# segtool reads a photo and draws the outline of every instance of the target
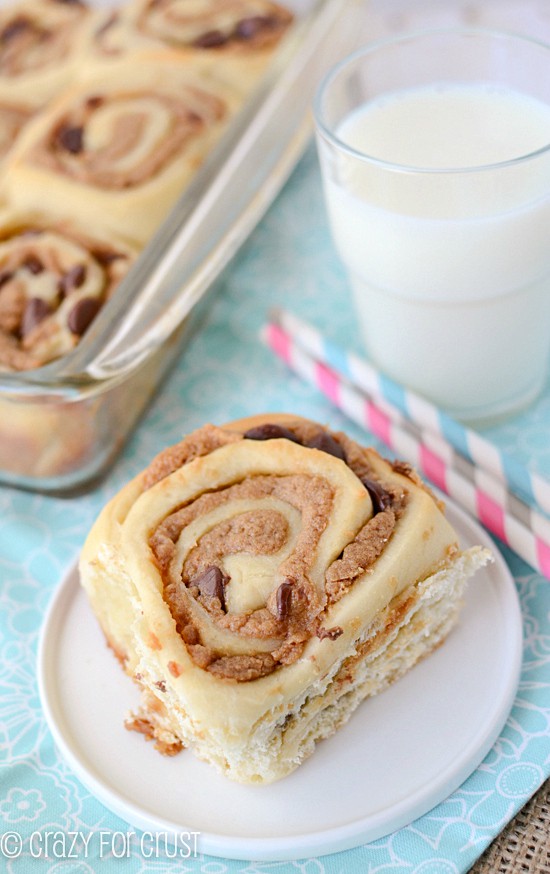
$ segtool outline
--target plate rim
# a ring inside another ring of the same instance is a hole
[[[238,860],[287,861],[349,850],[394,833],[427,813],[451,795],[477,768],[489,752],[500,735],[515,701],[521,674],[523,655],[523,626],[521,608],[515,580],[498,546],[481,524],[445,495],[446,513],[462,540],[469,540],[489,547],[495,561],[487,569],[498,574],[499,591],[505,595],[508,625],[515,633],[507,638],[509,673],[508,682],[489,720],[476,732],[467,745],[468,755],[462,754],[459,769],[450,761],[434,785],[422,786],[414,794],[376,813],[339,825],[298,835],[272,837],[236,836],[211,832],[199,832],[199,852],[218,858]],[[145,811],[120,790],[116,790],[78,755],[78,745],[74,739],[63,732],[58,686],[48,669],[48,663],[56,654],[60,638],[56,637],[55,630],[75,598],[82,593],[78,583],[78,557],[70,566],[54,590],[47,608],[40,632],[37,657],[37,678],[42,710],[56,746],[80,782],[113,814],[142,831],[152,830],[176,837],[186,832],[193,834],[197,830]]]

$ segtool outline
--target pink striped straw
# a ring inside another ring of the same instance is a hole
[[[493,477],[494,481],[500,481],[511,495],[516,495],[529,506],[533,506],[550,515],[550,482],[492,443],[478,432],[455,420],[447,413],[413,391],[397,383],[366,360],[339,346],[321,333],[318,329],[295,314],[283,309],[277,309],[270,318],[275,322],[313,356],[339,372],[353,384],[369,395],[378,406],[389,411],[391,418],[401,421],[406,420],[415,423],[431,443],[441,438],[447,448],[446,453],[453,449],[459,459],[464,457],[474,465],[476,470],[484,470]]]
[[[351,383],[334,368],[321,361],[304,348],[279,324],[271,322],[264,328],[263,338],[269,348],[299,376],[324,394],[333,405],[359,426],[367,429],[398,456],[410,463],[444,493],[453,499],[530,565],[550,580],[550,523],[533,509],[514,496],[511,504],[505,486],[486,471],[480,471],[466,458],[461,459],[460,465],[455,465],[456,455],[441,437],[423,433],[415,423],[397,417],[385,401],[384,406],[361,389]]]

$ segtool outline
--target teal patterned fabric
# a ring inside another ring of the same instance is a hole
[[[44,614],[53,591],[77,555],[88,530],[99,509],[118,488],[145,465],[157,451],[206,421],[219,422],[256,412],[284,410],[307,415],[366,439],[319,395],[294,377],[260,344],[259,333],[271,306],[285,306],[313,322],[340,344],[361,350],[344,276],[332,247],[324,214],[315,152],[309,149],[285,189],[219,282],[206,322],[187,347],[109,475],[91,493],[72,499],[54,498],[0,488],[0,794],[0,871],[18,874],[25,872],[159,874],[178,871],[206,874],[388,874],[457,874],[468,870],[478,856],[550,774],[550,584],[508,551],[504,555],[517,582],[524,618],[524,660],[518,696],[503,733],[483,763],[450,798],[417,821],[388,837],[343,853],[291,862],[232,861],[201,856],[175,860],[165,855],[145,859],[136,838],[123,858],[100,854],[97,843],[71,857],[68,845],[50,859],[34,858],[28,841],[34,832],[128,831],[128,825],[110,813],[81,785],[57,751],[43,717],[35,677],[37,645]],[[527,413],[485,433],[498,444],[543,474],[550,475],[550,390]],[[19,849],[11,832],[22,836]]]

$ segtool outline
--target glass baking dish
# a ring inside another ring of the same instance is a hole
[[[320,76],[353,39],[353,20],[360,4],[338,0],[290,0],[285,5],[296,14],[296,20],[282,42],[260,84],[192,180],[160,228],[74,350],[48,365],[24,372],[0,374],[0,482],[37,491],[66,494],[89,487],[108,469],[163,377],[204,315],[214,280],[252,230],[286,180],[311,135],[310,102]]]

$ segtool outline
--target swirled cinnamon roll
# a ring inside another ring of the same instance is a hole
[[[134,41],[130,40],[130,47],[151,45],[151,41],[157,41],[174,48],[197,53],[215,51],[219,59],[220,54],[229,52],[245,54],[271,47],[277,43],[293,21],[293,14],[280,4],[267,0],[138,0],[102,13],[94,22],[94,38],[98,55],[107,57],[124,53],[128,47],[127,41],[130,30],[134,31]]]
[[[85,34],[85,25],[90,15],[89,7],[80,0],[25,0],[18,3],[8,5],[0,9],[0,98],[12,101],[20,100],[35,107],[43,105],[67,84],[78,60]]]
[[[232,779],[244,782],[268,782],[285,776],[313,752],[316,742],[332,734],[364,699],[384,689],[443,641],[457,620],[466,579],[490,557],[481,547],[462,552],[441,507],[408,465],[387,463],[374,451],[306,419],[266,415],[224,427],[205,426],[159,456],[103,509],[85,544],[80,565],[81,579],[108,641],[126,671],[143,690],[143,708],[131,716],[127,725],[155,739],[158,747],[170,754],[188,745]]]
[[[45,202],[52,213],[59,211],[140,244],[147,242],[219,137],[239,103],[231,90],[198,76],[168,53],[141,56],[133,63],[122,63],[79,84],[53,104],[23,132],[9,170],[8,186],[14,204],[26,209],[37,208]]]
[[[271,46],[277,42],[293,20],[292,13],[281,5],[270,0],[137,0],[135,4],[137,26],[140,31],[173,46],[207,51],[220,49],[246,53]]]
[[[14,218],[10,215],[0,220],[0,370],[23,371],[42,366],[74,348],[134,261],[137,252],[124,243],[116,243],[101,236],[92,236],[70,223],[47,222],[43,217]]]
[[[92,55],[104,60],[109,60],[143,47],[157,43],[178,51],[188,60],[215,69],[217,78],[229,80],[242,91],[248,92],[263,71],[274,49],[288,30],[293,20],[293,14],[282,5],[271,0],[135,0],[122,7],[104,12],[94,24],[90,41]]]

